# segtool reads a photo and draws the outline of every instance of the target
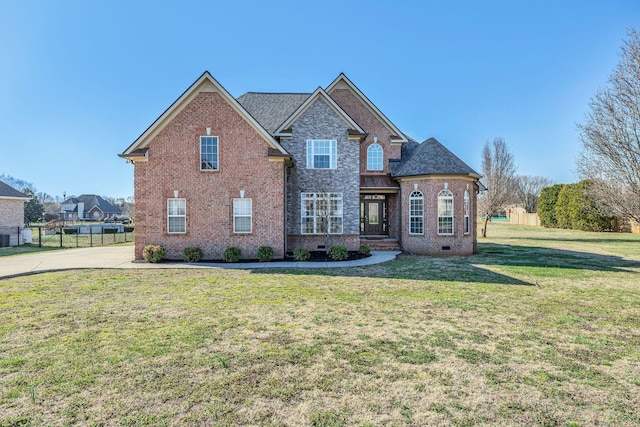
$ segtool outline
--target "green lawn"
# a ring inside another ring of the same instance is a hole
[[[467,257],[435,258],[403,255],[393,262],[369,267],[334,270],[124,270],[51,273],[0,281],[0,426],[45,425],[208,425],[309,426],[455,425],[626,426],[640,423],[640,235],[598,234],[491,223],[478,255]]]

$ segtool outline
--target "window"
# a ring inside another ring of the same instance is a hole
[[[470,201],[469,194],[468,190],[465,190],[464,197],[464,234],[469,234],[470,232]]]
[[[328,232],[330,234],[342,234],[343,230],[343,198],[342,193],[302,193],[301,198],[301,234],[324,234]]]
[[[219,157],[218,136],[200,136],[200,170],[210,170],[217,171],[219,168]]]
[[[172,198],[167,200],[167,232],[171,234],[182,234],[186,233],[186,199]]]
[[[367,150],[367,170],[383,170],[383,149],[379,144],[375,143],[369,146]]]
[[[245,198],[233,199],[233,213],[234,211],[233,221],[234,233],[252,233],[252,199]]]
[[[454,235],[453,220],[453,195],[451,191],[444,189],[438,195],[438,235]]]
[[[307,140],[307,169],[337,169],[337,140]]]
[[[418,191],[413,191],[410,195],[409,215],[410,223],[409,230],[409,234],[420,235],[424,233],[423,218],[424,220],[424,199],[422,193]]]

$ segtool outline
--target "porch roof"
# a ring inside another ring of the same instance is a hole
[[[396,192],[400,189],[399,183],[393,180],[387,175],[360,175],[360,191],[371,191],[375,190],[383,192]]]

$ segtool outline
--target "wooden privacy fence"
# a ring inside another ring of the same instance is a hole
[[[540,226],[540,221],[539,217],[537,213],[510,213],[509,218],[511,224],[525,225]]]

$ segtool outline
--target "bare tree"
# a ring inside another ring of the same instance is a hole
[[[553,180],[547,177],[539,176],[522,175],[517,177],[516,182],[516,186],[515,201],[519,204],[529,213],[537,212],[537,204],[540,193],[543,188],[548,187],[554,184]]]
[[[640,222],[640,35],[636,29],[631,29],[622,47],[620,60],[609,79],[608,86],[599,92],[591,99],[585,123],[578,125],[583,150],[576,161],[580,178],[592,180],[591,195],[604,209],[607,214],[634,220]]]
[[[482,162],[481,166],[483,175],[482,182],[487,188],[487,191],[481,192],[478,200],[479,212],[481,216],[484,216],[484,223],[482,231],[482,237],[486,237],[486,232],[488,223],[491,217],[495,215],[513,201],[516,181],[516,168],[513,154],[510,152],[504,139],[500,137],[494,139],[491,144],[488,140],[485,144],[482,153]]]

